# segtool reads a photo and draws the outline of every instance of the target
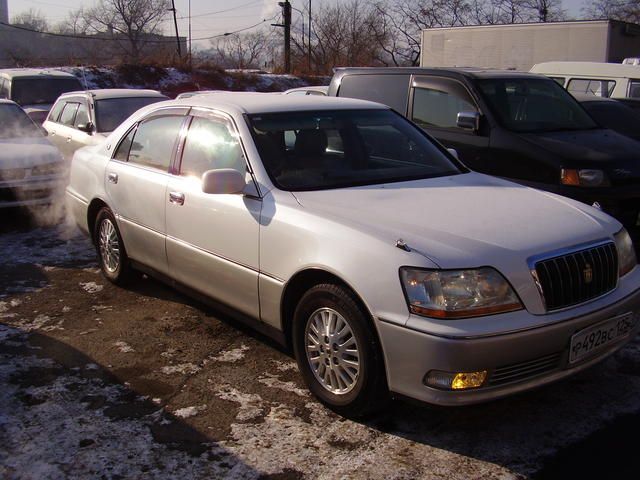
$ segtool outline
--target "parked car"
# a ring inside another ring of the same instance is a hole
[[[328,94],[332,96],[359,98],[387,104],[410,119],[448,147],[456,149],[464,163],[474,170],[509,179],[525,185],[556,193],[591,204],[595,203],[621,221],[627,228],[636,229],[640,208],[640,166],[637,143],[613,131],[600,128],[571,95],[554,81],[539,75],[491,70],[443,68],[340,68],[335,71]]]
[[[0,209],[6,208],[47,204],[59,199],[54,198],[55,192],[62,192],[67,179],[67,168],[59,152],[46,138],[41,128],[34,123],[19,105],[6,99],[0,99]]]
[[[592,94],[603,97],[622,98],[626,97],[633,98],[640,98],[640,66],[629,64],[620,64],[596,62],[559,61],[545,62],[534,65],[530,71],[550,77],[566,88],[571,93],[577,93]]]
[[[458,405],[489,400],[542,385],[585,369],[619,349],[638,331],[637,313],[640,303],[640,273],[630,238],[619,222],[599,210],[571,200],[470,171],[427,134],[384,105],[359,100],[236,93],[194,97],[147,107],[128,119],[99,146],[79,150],[74,157],[67,195],[69,210],[95,243],[103,275],[114,283],[123,285],[134,268],[155,275],[205,300],[215,300],[278,341],[292,346],[301,372],[310,390],[329,407],[348,415],[359,415],[381,406],[390,392],[437,404]]]
[[[326,96],[327,94],[328,86],[307,86],[303,87],[300,87],[289,89],[283,92],[283,94],[290,95],[309,95]]]
[[[100,142],[129,116],[137,110],[147,105],[169,99],[156,90],[124,89],[98,89],[65,93],[58,98],[43,125],[49,134],[50,140],[58,147],[65,157],[70,158],[78,148],[89,145],[94,145]]]
[[[200,90],[196,91],[192,91],[180,93],[180,94],[176,96],[176,100],[189,98],[198,95],[209,94],[214,93],[227,92],[224,90]]]
[[[640,112],[636,111],[624,104],[616,100],[593,95],[575,94],[574,96],[581,104],[598,124],[640,142]],[[640,144],[637,145],[640,149]]]
[[[58,97],[63,93],[76,90],[82,90],[83,86],[74,75],[64,72],[54,70],[17,68],[15,69],[0,69],[0,98],[10,99],[21,105],[30,117],[38,124],[42,123],[51,107]]]

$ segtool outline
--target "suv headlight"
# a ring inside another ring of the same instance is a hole
[[[518,310],[523,308],[522,304],[514,291],[502,275],[492,268],[487,267],[467,270],[428,270],[406,267],[401,267],[400,272],[401,280],[410,311],[419,315],[438,318],[465,318],[500,313]]]
[[[614,238],[618,255],[619,275],[621,277],[632,270],[637,263],[635,251],[632,241],[627,231],[624,228],[614,235]]]
[[[605,173],[601,170],[593,169],[563,169],[561,171],[561,183],[565,185],[580,186],[590,187],[609,186],[610,184],[609,180]]]

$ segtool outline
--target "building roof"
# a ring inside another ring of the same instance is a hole
[[[531,72],[540,73],[551,75],[557,74],[564,75],[595,75],[611,77],[630,78],[640,78],[640,66],[617,63],[591,62],[567,61],[553,61],[538,63],[531,68]]]
[[[514,78],[522,77],[523,78],[539,77],[542,75],[526,72],[520,72],[509,70],[504,70],[470,67],[352,67],[340,67],[333,70],[338,75],[343,73],[364,74],[393,74],[416,75],[424,74],[428,75],[461,76],[473,78],[501,78],[505,77]]]

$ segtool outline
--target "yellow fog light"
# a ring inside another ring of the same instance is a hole
[[[487,377],[487,371],[469,372],[447,372],[432,370],[425,376],[424,383],[427,385],[435,388],[451,390],[459,390],[477,388],[483,385]]]

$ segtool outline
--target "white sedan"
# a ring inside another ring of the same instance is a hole
[[[79,150],[74,157],[67,195],[71,213],[95,243],[104,275],[117,284],[132,280],[132,269],[144,271],[205,299],[229,307],[241,319],[293,348],[302,376],[313,393],[326,404],[345,415],[361,415],[380,407],[391,393],[441,405],[459,405],[489,400],[542,385],[578,372],[616,351],[637,333],[640,296],[640,274],[631,240],[619,222],[596,209],[571,200],[470,171],[427,134],[386,106],[357,100],[303,96],[221,93],[155,104],[136,113],[98,146]]]
[[[56,197],[56,192],[62,192],[67,179],[67,167],[58,149],[49,142],[44,131],[33,122],[21,107],[12,101],[0,99],[0,209],[48,204],[61,200]]]

